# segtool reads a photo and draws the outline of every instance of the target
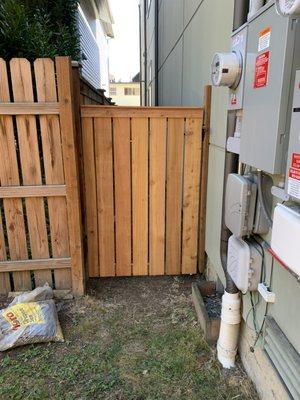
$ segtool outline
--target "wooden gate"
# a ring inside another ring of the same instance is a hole
[[[81,106],[85,187],[86,230],[88,253],[89,277],[193,274],[197,273],[200,188],[202,157],[203,109],[199,108],[121,107]]]
[[[32,66],[27,59],[12,59],[9,64],[0,58],[0,293],[28,290],[47,282],[57,289],[72,289],[75,294],[80,294],[84,291],[80,209],[75,144],[74,115],[72,104],[72,81],[70,59],[65,57],[58,57],[55,62],[49,59],[37,59]]]

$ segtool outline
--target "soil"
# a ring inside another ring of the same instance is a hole
[[[220,318],[221,314],[222,298],[222,294],[217,292],[204,296],[203,299],[209,317],[214,318]]]
[[[197,322],[191,298],[191,283],[200,279],[196,277],[145,277],[141,278],[121,278],[94,280],[90,281],[87,296],[69,301],[57,301],[57,307],[65,339],[65,343],[53,343],[25,346],[0,354],[0,400],[50,399],[152,400],[209,400],[238,399],[257,400],[258,396],[252,384],[245,373],[239,361],[235,370],[227,372],[222,369],[216,358],[216,349],[205,342],[201,329]],[[215,299],[210,299],[210,303],[216,303]]]

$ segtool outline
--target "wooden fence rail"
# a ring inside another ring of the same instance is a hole
[[[9,64],[0,58],[0,293],[28,290],[47,282],[57,289],[72,289],[75,294],[80,294],[84,291],[80,209],[78,186],[74,123],[74,115],[72,103],[72,80],[70,59],[64,57],[57,57],[54,63],[51,59],[38,59],[31,65],[27,59],[12,59]]]
[[[193,274],[197,272],[199,217],[200,180],[201,174],[203,109],[199,108],[141,107],[119,107],[81,106],[85,184],[86,226],[88,250],[89,277],[107,276],[162,275]]]

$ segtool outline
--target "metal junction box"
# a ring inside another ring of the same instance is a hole
[[[246,164],[272,174],[283,173],[285,169],[291,114],[296,69],[300,69],[300,53],[299,49],[300,37],[300,23],[296,18],[279,16],[276,12],[274,2],[263,7],[259,14],[249,21],[248,28],[247,50],[243,108],[243,124],[241,138],[240,161]]]
[[[288,154],[287,165],[287,180],[286,178],[287,186],[287,192],[292,199],[298,202],[300,201],[300,70],[296,71],[296,76],[294,88],[294,94],[292,108],[292,114],[290,132],[290,137]]]

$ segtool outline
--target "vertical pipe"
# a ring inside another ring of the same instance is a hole
[[[159,54],[159,0],[155,0],[155,106],[158,106],[159,101],[158,90],[159,79],[158,75],[159,73],[159,62],[158,58]]]
[[[235,0],[234,9],[233,32],[234,31],[244,24],[247,20],[247,16],[249,11],[249,0]]]

